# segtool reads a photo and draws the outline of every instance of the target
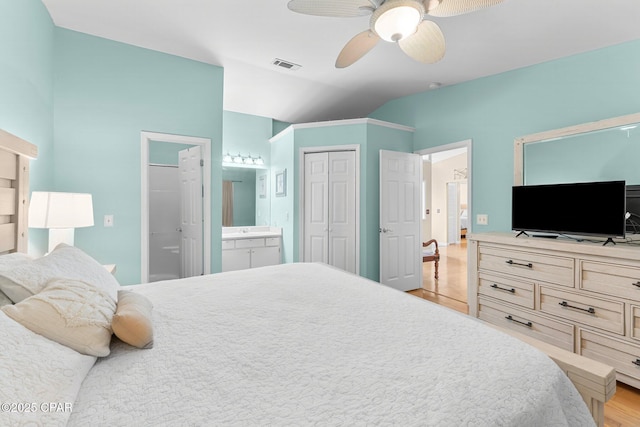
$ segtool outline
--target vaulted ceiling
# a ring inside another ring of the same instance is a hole
[[[335,69],[335,60],[345,43],[358,33],[368,28],[370,17],[332,18],[303,15],[287,9],[287,0],[108,0],[43,0],[56,26],[225,67],[223,109],[273,118],[292,123],[364,117],[389,100],[433,89],[437,85],[446,86],[640,38],[640,0],[505,0],[502,4],[461,16],[431,19],[440,26],[445,37],[447,52],[441,61],[429,66],[408,58],[395,44],[382,42],[360,60],[348,68]],[[295,71],[272,65],[274,59],[281,59],[302,66]]]

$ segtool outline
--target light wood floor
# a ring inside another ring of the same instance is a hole
[[[459,245],[450,245],[440,248],[441,258],[439,265],[439,280],[434,280],[434,267],[432,262],[423,263],[423,288],[408,293],[448,307],[468,315],[467,294],[467,269],[466,265],[467,251],[466,239]],[[605,404],[605,427],[640,427],[640,390],[619,382],[616,393],[612,399]]]

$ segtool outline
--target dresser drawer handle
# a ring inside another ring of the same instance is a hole
[[[640,358],[637,358],[637,359],[631,362],[632,363],[638,366],[640,366]]]
[[[508,292],[515,294],[515,290],[514,288],[510,288],[510,289],[500,287],[496,284],[495,283],[491,285],[492,288],[503,291]]]
[[[526,323],[515,319],[510,315],[509,315],[504,318],[506,319],[513,322],[520,324],[527,327],[532,328],[532,322],[526,322]],[[639,358],[638,360],[640,360]]]
[[[528,263],[528,264],[514,262],[513,260],[507,260],[506,263],[510,265],[525,266],[523,267],[533,268],[533,264],[532,263]]]
[[[637,287],[640,288],[640,280],[634,283],[632,283],[632,285]]]
[[[560,305],[567,308],[570,308],[587,312],[591,314],[595,314],[595,310],[593,307],[589,307],[588,309],[578,307],[570,305],[565,301],[563,301],[558,304]]]

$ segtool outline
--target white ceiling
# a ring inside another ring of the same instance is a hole
[[[345,69],[334,69],[335,59],[345,43],[358,33],[368,28],[368,17],[348,18],[313,17],[288,11],[286,0],[42,0],[57,26],[225,67],[223,109],[267,117],[293,123],[364,117],[391,99],[429,90],[430,83],[438,82],[446,86],[640,38],[640,0],[506,0],[500,5],[465,15],[448,18],[433,18],[441,27],[447,43],[447,52],[443,60],[433,65],[420,64],[405,56],[397,46],[383,41],[355,64]],[[298,71],[287,70],[271,65],[275,57],[302,65]]]

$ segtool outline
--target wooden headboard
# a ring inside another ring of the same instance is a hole
[[[27,252],[27,230],[29,195],[29,160],[37,157],[38,150],[36,146],[14,135],[0,129],[0,254],[10,252]]]

